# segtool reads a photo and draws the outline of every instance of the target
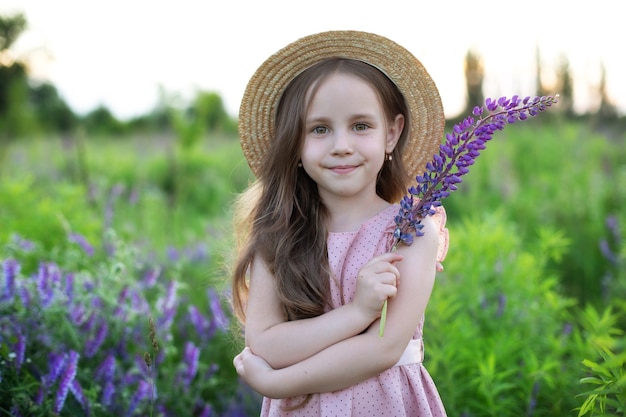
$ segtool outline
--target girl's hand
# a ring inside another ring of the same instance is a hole
[[[276,393],[272,391],[272,384],[273,376],[276,372],[264,359],[259,356],[253,354],[249,347],[245,347],[243,351],[234,358],[233,363],[238,374],[249,386],[262,395],[271,398],[276,398]]]
[[[395,296],[397,292],[397,286],[400,276],[399,272],[394,263],[403,260],[402,255],[395,253],[386,253],[374,257],[359,270],[357,281],[357,288],[353,303],[364,313],[374,321],[380,317],[382,307],[386,299]]]

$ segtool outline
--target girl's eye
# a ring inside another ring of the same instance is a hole
[[[324,126],[317,126],[312,129],[312,133],[320,135],[324,134],[328,132],[328,128]]]
[[[364,131],[368,129],[368,125],[363,123],[359,123],[355,125],[354,128],[357,131]]]

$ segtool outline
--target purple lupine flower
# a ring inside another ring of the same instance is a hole
[[[228,326],[228,320],[223,310],[221,305],[221,301],[219,295],[215,289],[211,288],[208,289],[209,303],[212,313],[212,319],[214,324],[221,330],[226,330]]]
[[[17,288],[17,293],[24,308],[27,309],[30,307],[32,298],[28,289],[25,285],[19,285]]]
[[[200,242],[186,249],[185,252],[187,259],[192,262],[201,262],[205,261],[208,257],[208,253],[209,253],[207,245],[204,242]]]
[[[128,294],[130,290],[128,286],[124,286],[120,292],[118,296],[116,306],[113,312],[113,316],[117,319],[122,320],[120,321],[125,321],[127,316],[127,311],[125,303],[128,297]]]
[[[93,337],[88,340],[85,345],[85,357],[89,358],[93,357],[98,351],[104,342],[108,333],[108,325],[106,320],[101,320]]]
[[[61,378],[55,399],[54,406],[54,412],[59,413],[62,409],[64,405],[67,395],[70,389],[70,386],[76,377],[79,354],[72,350],[68,356],[68,363],[66,368]]]
[[[610,263],[614,265],[618,265],[619,263],[619,257],[611,248],[609,242],[605,239],[601,239],[599,243],[599,247],[601,252],[605,259],[607,259]]]
[[[528,410],[526,415],[530,417],[531,416],[533,415],[537,405],[537,397],[539,392],[540,386],[540,385],[539,381],[537,381],[533,384],[533,388],[529,399]]]
[[[203,408],[199,417],[209,417],[213,416],[213,410],[210,404],[205,404]]]
[[[52,386],[61,375],[66,365],[67,359],[67,355],[61,354],[51,353],[48,364],[49,370],[47,375],[45,379],[47,386]]]
[[[14,295],[16,286],[15,281],[21,269],[21,265],[14,259],[6,259],[3,263],[3,268],[2,268],[4,279],[4,293],[2,297],[3,300],[12,300]]]
[[[16,369],[19,371],[23,363],[24,363],[26,346],[26,338],[20,331],[17,335],[17,342],[15,346],[16,362]]]
[[[140,380],[137,389],[132,397],[130,401],[129,407],[126,413],[126,416],[131,417],[134,413],[136,409],[140,402],[150,397],[152,388],[151,389],[151,384],[143,380]]]
[[[109,406],[111,404],[113,397],[115,393],[115,387],[113,381],[107,381],[104,385],[104,387],[102,393],[100,403],[105,407]]]
[[[483,107],[475,106],[472,114],[454,126],[451,133],[447,133],[445,142],[439,146],[439,150],[426,165],[426,171],[421,175],[416,176],[416,185],[409,186],[408,193],[401,199],[399,213],[395,218],[394,242],[391,249],[396,250],[400,244],[411,245],[414,237],[423,236],[421,220],[436,213],[436,208],[441,206],[441,200],[449,196],[462,181],[461,177],[467,174],[482,150],[486,149],[486,143],[491,140],[495,132],[503,129],[506,125],[527,119],[540,113],[558,101],[558,96],[528,97],[521,99],[516,95],[509,98],[501,97],[497,100],[487,97]],[[386,315],[387,302],[385,301],[381,315],[379,336],[383,337]]]
[[[31,241],[24,238],[17,234],[13,234],[11,239],[13,244],[14,244],[21,250],[25,252],[30,252],[35,249],[35,244]]]
[[[497,101],[487,97],[484,107],[475,107],[471,115],[455,125],[451,133],[446,134],[446,141],[440,147],[439,151],[427,165],[424,174],[416,176],[417,185],[410,187],[407,195],[403,200],[396,220],[395,245],[400,243],[411,244],[413,235],[421,236],[419,224],[426,216],[435,214],[435,208],[441,205],[441,200],[447,197],[462,181],[461,177],[468,173],[469,169],[496,131],[501,130],[508,124],[536,115],[557,102],[559,95],[520,99],[517,95],[510,98],[501,97]]]
[[[204,378],[204,380],[210,380],[210,379],[219,369],[219,365],[215,363],[212,363],[209,367],[205,373]]]
[[[108,381],[112,381],[115,373],[116,367],[116,361],[115,357],[110,353],[103,361],[97,369],[95,374],[95,378],[103,382]]]
[[[143,286],[147,288],[151,288],[155,285],[156,285],[159,275],[160,276],[162,269],[161,267],[153,267],[155,268],[151,268],[145,273],[141,282]]]
[[[83,305],[79,304],[74,304],[69,312],[69,317],[72,323],[76,326],[81,326],[85,321],[87,317],[87,313],[88,313],[86,309]]]
[[[145,298],[144,294],[137,291],[133,290],[130,295],[131,300],[131,304],[133,312],[140,314],[150,314],[150,306]]]
[[[177,289],[178,285],[176,281],[172,280],[168,285],[165,297],[160,299],[157,305],[160,310],[169,310],[175,308],[177,299]]]
[[[185,344],[184,351],[183,360],[185,364],[185,369],[184,373],[182,377],[184,387],[188,388],[196,374],[198,369],[198,362],[200,353],[200,349],[191,341],[187,341]]]
[[[11,414],[9,414],[13,417],[21,417],[23,416],[20,411],[17,405],[13,405],[12,409],[11,410]]]
[[[617,217],[613,215],[606,217],[605,223],[611,234],[616,242],[622,241],[621,240],[621,234],[619,225]]]
[[[40,300],[40,302],[43,307],[47,307],[53,299],[53,289],[50,274],[50,269],[48,265],[42,262],[39,266],[36,284]]]
[[[70,273],[69,273],[65,275],[64,284],[64,288],[63,292],[67,299],[67,303],[68,305],[72,303],[74,299],[74,274]]]
[[[172,246],[169,246],[166,250],[166,256],[169,261],[173,263],[177,262],[180,258],[179,250]]]
[[[89,402],[85,395],[83,390],[78,381],[75,378],[70,385],[70,391],[74,397],[82,407],[88,417],[90,415],[90,411]]]
[[[200,312],[196,306],[190,305],[188,308],[188,316],[189,320],[194,327],[197,333],[201,340],[206,341],[211,338],[214,328],[211,327],[211,324],[207,318]]]

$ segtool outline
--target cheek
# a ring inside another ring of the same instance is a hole
[[[303,146],[300,156],[300,159],[304,167],[319,163],[319,161],[323,158],[325,151],[320,141],[313,141],[305,140]]]

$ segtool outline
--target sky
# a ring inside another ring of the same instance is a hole
[[[258,66],[274,52],[300,37],[327,30],[348,29],[368,31],[388,37],[408,49],[424,64],[439,88],[446,115],[457,116],[465,106],[464,56],[471,49],[482,56],[485,72],[483,91],[487,97],[534,95],[537,50],[548,82],[564,55],[568,59],[574,79],[575,109],[579,111],[594,110],[599,103],[594,94],[600,81],[601,65],[605,66],[609,98],[626,115],[626,58],[622,52],[626,36],[620,3],[612,0],[531,0],[512,2],[473,0],[434,1],[430,0],[316,0],[306,1],[280,0],[54,0],[1,0],[0,14],[4,16],[23,11],[29,25],[13,49],[17,57],[30,59],[35,77],[52,82],[70,106],[81,115],[103,104],[122,120],[145,114],[157,105],[161,91],[189,99],[198,91],[211,91],[220,94],[229,113],[236,116],[246,84]]]

